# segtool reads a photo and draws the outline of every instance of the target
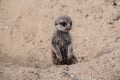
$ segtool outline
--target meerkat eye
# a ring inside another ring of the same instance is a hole
[[[65,27],[67,24],[66,22],[60,22],[61,25]]]

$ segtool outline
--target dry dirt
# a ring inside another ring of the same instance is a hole
[[[120,80],[120,0],[0,0],[0,80]],[[73,21],[73,29],[71,30],[71,34],[73,39],[74,53],[78,59],[78,63],[73,65],[65,65],[57,66],[52,64],[51,59],[51,49],[50,45],[51,37],[53,33],[54,29],[54,22],[56,18],[61,15],[67,15],[71,17]]]

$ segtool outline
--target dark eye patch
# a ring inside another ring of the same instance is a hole
[[[72,26],[72,22],[70,22],[71,27]]]
[[[61,25],[65,27],[67,24],[66,22],[60,22]]]

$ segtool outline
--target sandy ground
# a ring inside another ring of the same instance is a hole
[[[120,0],[0,0],[0,80],[120,80]],[[51,59],[51,44],[50,46],[51,37],[54,31],[54,22],[56,18],[61,15],[67,15],[71,17],[73,21],[73,29],[71,30],[71,34],[73,39],[74,53],[78,59],[78,63],[73,65],[65,65],[57,66],[52,64]]]

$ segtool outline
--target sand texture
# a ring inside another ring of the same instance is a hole
[[[120,80],[120,0],[0,0],[0,80]],[[78,63],[73,65],[63,65],[57,66],[52,64],[51,59],[51,38],[55,28],[54,25],[55,19],[61,15],[67,15],[71,17],[73,21],[73,27],[71,31],[73,42],[74,53],[78,60]]]

